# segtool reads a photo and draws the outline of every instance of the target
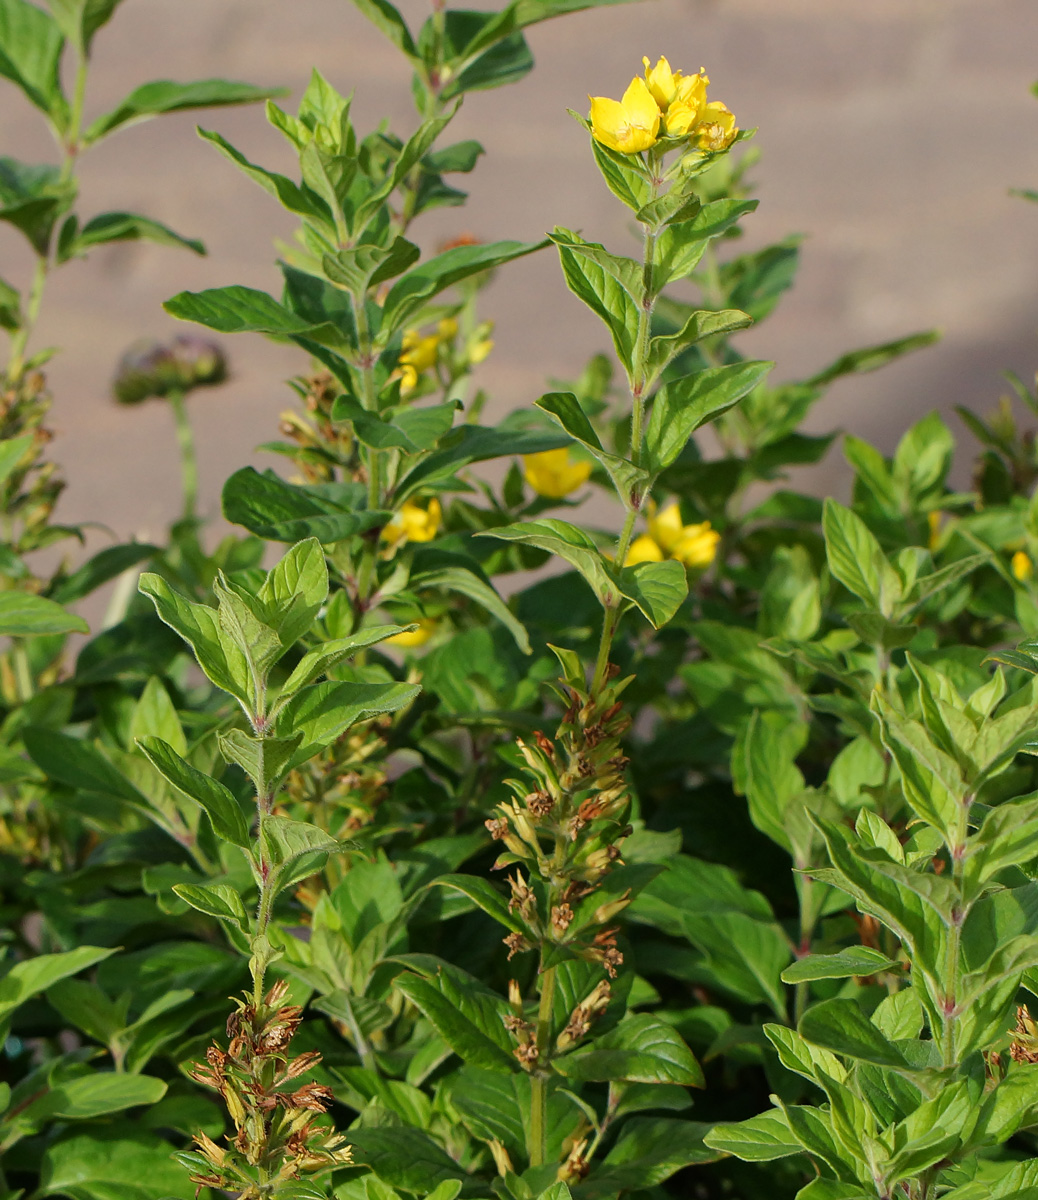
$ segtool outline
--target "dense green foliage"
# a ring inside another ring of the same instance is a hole
[[[291,1200],[598,1200],[679,1197],[826,1200],[1034,1200],[1038,1188],[1038,1030],[1025,1007],[1038,985],[1038,581],[1038,457],[1007,403],[992,421],[961,413],[982,447],[969,491],[949,488],[954,437],[935,413],[908,430],[891,459],[850,435],[841,444],[855,482],[849,506],[793,491],[789,475],[833,448],[801,423],[834,382],[929,344],[928,333],[850,353],[809,379],[780,383],[739,352],[738,331],[767,318],[796,276],[797,241],[737,253],[753,158],[727,109],[659,63],[618,102],[593,101],[590,148],[606,185],[643,233],[637,259],[559,227],[541,244],[459,242],[428,258],[408,236],[425,211],[465,201],[448,177],[473,171],[483,147],[444,139],[466,94],[521,79],[534,65],[522,29],[595,0],[517,0],[499,13],[435,10],[416,36],[387,0],[355,1],[412,64],[418,124],[409,137],[354,129],[349,102],[316,72],[293,115],[256,87],[223,81],[147,84],[88,124],[84,106],[91,47],[119,0],[0,0],[0,71],[44,116],[63,153],[57,166],[0,160],[0,216],[28,238],[37,266],[25,292],[0,279],[0,324],[11,338],[0,394],[0,702],[0,1199],[161,1200],[225,1194]],[[187,394],[224,378],[222,352],[195,335],[127,355],[115,387],[124,404],[162,397],[174,410],[184,471],[185,509],[163,545],[119,544],[46,575],[35,552],[82,532],[52,521],[61,475],[47,457],[45,356],[29,346],[49,273],[102,243],[140,237],[201,252],[200,244],[135,213],[75,214],[79,154],[126,123],[177,110],[259,100],[300,161],[293,178],[249,161],[216,131],[200,134],[301,222],[277,297],[233,284],[168,300],[171,315],[223,333],[254,331],[299,347],[298,402],[270,445],[290,472],[236,470],[223,489],[224,516],[242,531],[214,546],[198,513]],[[479,295],[493,272],[530,253],[557,253],[569,289],[603,321],[614,349],[497,426],[484,425],[472,375],[492,346]],[[598,489],[618,502],[619,530],[579,524],[581,501]],[[91,631],[70,606],[115,580],[105,628]],[[706,459],[696,433],[709,425],[721,451]],[[72,98],[59,82],[63,54],[75,64]],[[1019,404],[1038,414],[1038,397],[1014,379]],[[505,462],[491,484],[480,463]]]

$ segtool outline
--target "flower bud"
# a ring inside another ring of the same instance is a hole
[[[194,336],[180,335],[168,345],[149,341],[134,343],[120,361],[113,383],[113,395],[120,404],[133,405],[154,397],[161,398],[173,392],[185,394],[198,387],[219,384],[227,378],[226,360],[218,344]]]

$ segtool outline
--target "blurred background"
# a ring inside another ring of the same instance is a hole
[[[587,93],[619,96],[646,54],[691,72],[705,65],[712,80],[711,98],[725,100],[743,127],[757,126],[762,159],[752,173],[761,208],[745,222],[747,250],[795,233],[806,234],[799,281],[764,327],[743,337],[745,352],[777,360],[777,379],[815,371],[846,350],[937,326],[944,341],[878,373],[840,383],[811,416],[811,430],[850,430],[890,450],[910,421],[939,408],[968,452],[973,445],[952,409],[959,403],[987,413],[1005,390],[998,373],[1009,367],[1030,380],[1038,366],[1038,206],[1008,195],[1011,186],[1038,188],[1038,102],[1028,89],[1038,76],[1038,3],[1025,0],[644,0],[638,3],[567,16],[527,31],[537,68],[520,84],[469,96],[453,127],[454,138],[478,138],[487,152],[471,177],[453,177],[472,194],[467,208],[438,210],[414,227],[427,249],[464,231],[483,239],[535,239],[559,223],[626,253],[633,245],[625,211],[607,190],[593,167],[586,136],[565,108],[585,109]],[[272,241],[293,229],[274,202],[195,135],[196,113],[129,127],[83,160],[83,214],[118,208],[144,213],[207,243],[208,258],[139,242],[103,248],[53,277],[34,348],[56,343],[64,350],[52,365],[54,453],[70,480],[57,519],[102,522],[123,535],[158,536],[179,507],[171,415],[159,402],[124,410],[109,400],[116,360],[134,339],[188,331],[161,311],[161,302],[179,291],[235,283],[279,291]],[[86,113],[97,116],[146,79],[223,77],[292,88],[292,109],[315,64],[339,90],[355,90],[354,118],[363,133],[384,117],[404,136],[415,127],[404,60],[345,0],[128,0],[98,41]],[[479,371],[495,415],[537,399],[548,377],[573,378],[591,353],[609,348],[604,329],[564,288],[556,259],[547,251],[505,268],[485,295],[486,315],[497,322],[495,351]],[[294,399],[283,380],[306,367],[300,352],[244,334],[223,339],[234,375],[229,385],[193,396],[205,511],[216,513],[222,480],[242,464],[279,465],[253,447],[276,436],[277,414]],[[265,166],[293,171],[287,148],[256,107],[202,113],[201,120]],[[0,153],[38,161],[48,145],[43,119],[0,80]],[[837,448],[799,484],[843,496],[847,471]],[[13,233],[0,229],[0,274],[21,284],[29,268]],[[415,27],[427,13],[424,0],[401,6]],[[969,454],[960,451],[959,482],[966,476]]]

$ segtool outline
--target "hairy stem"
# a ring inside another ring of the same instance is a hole
[[[547,1157],[547,1075],[539,1068],[531,1077],[531,1106],[529,1160],[531,1166],[543,1165]],[[550,1038],[551,1021],[556,979],[556,967],[544,969],[542,957],[540,998],[538,1012],[536,1039],[540,1059],[545,1056]]]

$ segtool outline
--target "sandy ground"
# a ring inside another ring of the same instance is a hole
[[[560,19],[530,31],[537,67],[520,85],[470,96],[455,123],[457,137],[478,137],[488,152],[472,177],[469,207],[432,214],[417,233],[427,247],[464,229],[484,238],[536,238],[556,223],[574,227],[621,250],[629,243],[625,213],[597,178],[583,134],[564,109],[584,106],[587,93],[618,95],[645,55],[667,54],[675,66],[709,69],[713,97],[726,100],[744,127],[758,125],[760,211],[746,222],[748,248],[797,232],[807,234],[799,285],[768,323],[745,337],[747,352],[776,359],[778,378],[815,370],[846,349],[933,327],[944,330],[943,344],[883,372],[839,385],[811,418],[812,429],[845,428],[890,449],[907,421],[938,407],[960,433],[955,404],[990,409],[1003,389],[998,373],[1008,366],[1029,377],[1038,365],[1038,207],[1008,195],[1011,185],[1038,187],[1038,102],[1028,91],[1038,72],[1038,6],[1031,0],[649,0]],[[103,522],[120,534],[158,534],[178,505],[170,416],[159,403],[121,410],[107,398],[111,372],[124,347],[141,335],[168,336],[178,327],[159,307],[174,292],[235,282],[277,291],[272,242],[293,227],[272,201],[193,134],[197,118],[266,164],[291,169],[289,156],[257,107],[169,117],[123,131],[82,161],[82,213],[115,208],[141,211],[206,242],[208,258],[146,245],[110,246],[53,277],[36,343],[63,347],[54,365],[56,452],[71,482],[60,517]],[[388,113],[401,133],[413,128],[403,64],[345,0],[128,0],[98,42],[87,110],[96,116],[146,79],[222,76],[301,91],[314,64],[340,89],[356,91],[355,117],[364,130]],[[485,300],[497,325],[497,346],[480,377],[499,413],[535,400],[548,376],[572,376],[589,354],[608,345],[603,329],[564,288],[555,260],[547,252],[503,270]],[[249,335],[226,339],[235,377],[227,387],[194,399],[206,508],[215,513],[221,481],[242,463],[273,464],[252,448],[273,435],[278,412],[292,399],[283,381],[304,364],[298,352]],[[0,79],[0,152],[35,160],[53,154],[40,117]],[[800,478],[816,489],[845,493],[847,468],[836,450],[823,466]],[[16,237],[0,230],[0,274],[21,282],[28,264]],[[406,5],[414,23],[424,15],[424,3]]]

